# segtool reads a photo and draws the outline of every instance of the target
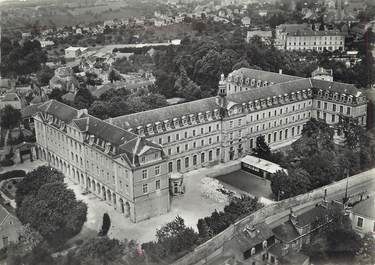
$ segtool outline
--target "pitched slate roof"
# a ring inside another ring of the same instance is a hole
[[[59,119],[67,123],[71,122],[74,119],[78,117],[78,110],[72,107],[60,102],[56,100],[51,100],[39,106],[39,109],[43,112],[45,112],[57,117]]]
[[[368,199],[361,202],[357,204],[353,207],[352,211],[354,214],[369,218],[375,220],[375,197],[372,197]]]
[[[265,87],[257,87],[250,90],[240,92],[228,95],[227,99],[234,102],[239,103],[252,101],[258,99],[267,99],[265,98],[270,97],[287,94],[298,91],[303,90],[311,89],[312,87],[310,79],[297,79],[299,80],[294,80]]]
[[[174,105],[156,109],[145,111],[113,118],[108,119],[109,122],[121,127],[125,129],[133,128],[137,127],[141,125],[145,125],[159,121],[169,120],[171,121],[174,117],[178,118],[182,116],[200,112],[204,113],[205,111],[217,109],[219,108],[216,102],[216,97],[211,97],[203,99],[185,103]]]
[[[22,118],[27,118],[31,117],[39,111],[39,107],[41,104],[41,103],[39,104],[35,104],[27,106],[26,107],[21,109],[21,112]]]
[[[137,156],[142,149],[146,147],[154,148],[159,150],[163,150],[160,146],[123,129],[119,127],[85,113],[55,100],[51,100],[39,106],[39,111],[45,112],[53,115],[67,123],[73,124],[82,131],[95,136],[105,142],[108,142],[117,147],[116,154],[124,154],[126,159],[132,163],[138,163],[138,159]]]
[[[327,208],[321,205],[319,205],[302,214],[297,216],[296,221],[297,221],[296,225],[300,227],[303,227],[309,224],[318,219],[321,219],[328,215],[328,211]]]
[[[302,79],[302,77],[293,76],[289,75],[281,74],[273,72],[266,71],[253,69],[245,68],[241,68],[237,70],[236,70],[231,73],[232,76],[241,76],[245,78],[249,78],[253,79],[266,81],[276,83],[281,83],[299,79]]]
[[[313,87],[318,89],[327,90],[334,92],[341,93],[348,95],[358,96],[362,95],[362,92],[357,89],[353,84],[349,84],[338,82],[332,82],[323,80],[315,79],[310,79]]]
[[[4,102],[11,101],[20,101],[20,100],[17,94],[15,93],[8,93],[7,94],[6,93],[2,99],[0,100]]]

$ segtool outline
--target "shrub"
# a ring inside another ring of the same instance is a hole
[[[1,161],[0,160],[0,165],[6,167],[6,166],[10,166],[14,165],[14,161],[9,159],[5,159]]]
[[[27,173],[23,170],[11,170],[13,171],[9,171],[2,174],[0,174],[0,181],[3,180],[14,178],[20,178],[25,176],[26,174]]]

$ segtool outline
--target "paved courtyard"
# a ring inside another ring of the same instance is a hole
[[[242,170],[241,170],[226,174],[215,178],[235,188],[246,192],[250,194],[259,198],[264,197],[270,199],[273,197],[272,192],[270,186],[270,181],[266,179],[261,178],[257,176]]]
[[[215,209],[222,210],[227,203],[217,202],[211,199],[202,197],[200,189],[201,183],[201,178],[206,176],[199,171],[194,174],[190,174],[183,179],[186,186],[186,193],[182,196],[173,198],[170,212],[164,215],[159,216],[137,223],[133,223],[127,218],[115,211],[113,207],[92,194],[82,195],[83,189],[71,181],[66,179],[69,188],[74,189],[77,198],[88,204],[88,210],[87,221],[80,237],[89,237],[97,233],[100,229],[102,222],[102,217],[104,213],[108,213],[111,219],[111,227],[109,233],[110,237],[121,239],[134,239],[141,243],[156,239],[155,238],[156,229],[161,227],[166,223],[173,220],[178,215],[184,219],[187,226],[190,226],[196,230],[196,224],[199,218],[209,216]]]

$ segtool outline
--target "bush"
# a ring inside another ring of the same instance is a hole
[[[0,174],[0,181],[3,180],[14,178],[20,178],[25,176],[26,174],[27,173],[23,170],[12,170],[14,171],[9,171],[2,174]]]
[[[1,161],[0,160],[0,165],[6,167],[6,166],[10,166],[14,165],[14,161],[9,159],[5,159]]]

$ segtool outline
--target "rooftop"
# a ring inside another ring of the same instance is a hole
[[[267,71],[253,69],[247,68],[240,68],[240,69],[233,71],[230,75],[234,77],[239,76],[245,78],[249,78],[257,80],[262,80],[275,83],[281,83],[290,81],[295,80],[302,79],[302,77],[294,76],[283,74]]]
[[[284,169],[277,164],[274,163],[257,157],[249,155],[248,155],[241,159],[241,163],[242,162],[260,169],[267,172],[271,173],[275,173],[280,170],[285,171],[285,169]]]
[[[355,205],[352,209],[352,211],[354,214],[369,218],[375,220],[375,197],[372,197],[359,203]]]
[[[273,229],[272,230],[276,237],[281,240],[281,241],[286,243],[290,242],[294,240],[300,236],[298,232],[290,220],[288,220],[288,221],[278,226]]]
[[[233,243],[243,252],[244,252],[259,244],[260,244],[274,236],[273,232],[272,231],[268,225],[264,223],[259,223],[250,228],[253,232],[242,231],[238,232],[238,234],[234,236],[232,243]]]

